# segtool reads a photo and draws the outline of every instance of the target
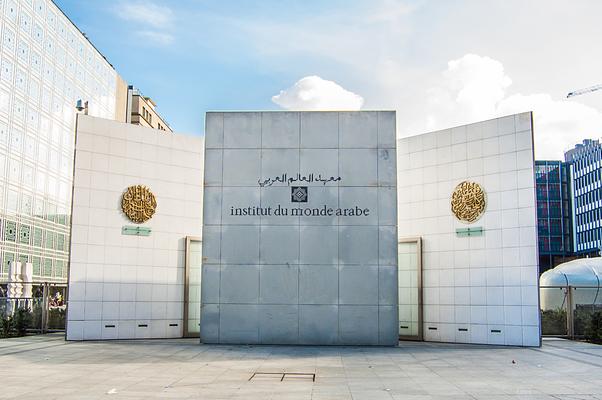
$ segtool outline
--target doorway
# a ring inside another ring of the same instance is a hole
[[[201,294],[202,258],[202,240],[197,237],[191,237],[186,237],[185,258],[184,296],[184,310],[183,317],[184,321],[183,328],[183,337],[200,337],[200,316]]]
[[[412,237],[398,240],[398,312],[399,336],[400,340],[423,340],[422,313],[422,246],[420,237]]]

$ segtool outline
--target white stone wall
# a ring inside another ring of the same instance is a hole
[[[201,340],[208,343],[372,344],[397,345],[397,305],[395,112],[244,112],[239,113],[208,113],[206,120],[206,151],[201,324]],[[355,216],[233,216],[230,208],[263,207],[348,209],[356,207],[369,210],[369,215]],[[308,193],[307,203],[291,202],[291,186],[306,186]],[[294,179],[294,183],[272,182],[263,186],[258,183],[284,175]],[[311,179],[320,175],[323,179],[333,177],[342,179],[326,182]],[[298,175],[308,180],[297,180]]]
[[[183,290],[185,237],[202,235],[202,185],[203,143],[200,139],[87,116],[79,115],[77,126],[70,263],[67,339],[74,340],[181,337],[183,318]],[[122,235],[122,226],[137,226],[123,214],[120,207],[121,195],[129,185],[147,185],[155,195],[157,202],[156,212],[152,219],[139,225],[153,229],[149,237]]]
[[[398,140],[399,238],[421,236],[423,240],[423,330],[425,340],[430,341],[538,346],[540,341],[535,185],[531,113],[523,113]],[[466,179],[483,185],[487,197],[486,211],[479,220],[469,225],[460,222],[453,216],[450,206],[451,194],[457,184]],[[483,236],[457,237],[456,228],[483,227]]]

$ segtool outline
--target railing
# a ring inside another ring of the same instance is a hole
[[[540,286],[541,319],[542,329],[542,336],[548,336],[565,337],[573,339],[587,337],[592,320],[597,312],[602,312],[602,289],[598,287],[574,286],[569,285],[565,286]]]
[[[65,331],[67,288],[66,284],[30,282],[8,283],[0,281],[0,336],[16,336],[26,333],[43,333],[61,331]],[[17,297],[14,292],[19,292]],[[18,285],[16,291],[14,285]]]

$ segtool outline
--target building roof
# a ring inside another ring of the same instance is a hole
[[[554,268],[543,273],[540,278],[540,286],[565,286],[569,285],[574,286],[601,287],[600,282],[602,274],[602,257],[595,257],[593,258],[586,258],[578,259],[563,263]]]

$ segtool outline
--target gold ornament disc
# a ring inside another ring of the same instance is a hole
[[[466,181],[464,181],[457,185],[453,192],[451,200],[451,209],[454,215],[461,221],[468,223],[472,223],[479,219],[485,210],[486,204],[485,193],[483,189],[478,183]]]
[[[129,186],[122,196],[121,206],[124,213],[132,222],[139,223],[145,222],[152,218],[156,210],[157,205],[155,196],[148,187],[141,185]]]

